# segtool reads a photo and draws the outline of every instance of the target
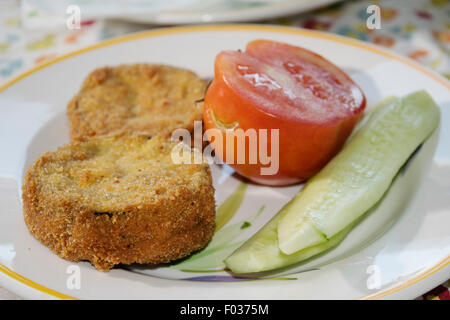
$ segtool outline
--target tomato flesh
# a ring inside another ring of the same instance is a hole
[[[215,61],[215,76],[205,96],[204,120],[206,129],[219,127],[223,132],[223,141],[226,140],[226,129],[217,124],[219,119],[221,123],[236,123],[231,130],[242,129],[279,129],[279,171],[273,175],[261,175],[260,170],[263,164],[229,164],[240,174],[256,182],[271,185],[282,185],[295,183],[309,178],[324,166],[340,149],[360,117],[365,107],[365,97],[357,85],[340,69],[322,57],[308,50],[286,44],[264,40],[257,40],[248,44],[245,52],[231,51],[223,51],[218,54]],[[236,161],[226,158],[231,149],[213,144],[216,154],[228,163]],[[239,150],[235,146],[234,155],[238,152],[250,152],[247,145],[244,150]],[[268,140],[268,151],[273,142]]]

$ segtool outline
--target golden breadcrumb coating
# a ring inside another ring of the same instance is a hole
[[[31,234],[61,257],[73,261],[88,260],[99,270],[107,271],[115,265],[136,263],[149,264],[166,263],[183,257],[204,247],[213,235],[215,223],[215,203],[210,170],[208,164],[174,164],[171,159],[171,153],[174,143],[162,136],[149,137],[142,135],[114,135],[90,139],[86,142],[73,142],[54,151],[45,153],[27,171],[23,188],[24,217]]]
[[[152,136],[158,134],[170,135],[176,128],[185,128],[192,131],[195,120],[202,121],[202,104],[195,102],[203,98],[207,82],[198,77],[191,71],[163,65],[136,64],[134,65],[122,65],[115,67],[106,67],[94,70],[85,80],[80,91],[71,101],[68,105],[67,112],[70,124],[70,134],[72,139],[82,141],[94,136],[123,132],[128,133],[144,133]]]

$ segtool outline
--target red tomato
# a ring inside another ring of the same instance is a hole
[[[267,40],[258,40],[249,43],[245,52],[233,51],[223,51],[218,54],[215,61],[215,76],[207,91],[205,98],[204,117],[205,129],[218,128],[222,134],[223,145],[209,133],[209,137],[216,154],[229,164],[240,174],[258,183],[273,185],[281,185],[292,184],[307,179],[316,173],[339,151],[365,109],[365,97],[359,87],[339,68],[319,55],[299,47]],[[257,163],[236,163],[236,155],[243,151],[249,160],[249,144],[231,147],[226,145],[226,132],[247,129],[279,129],[279,141],[272,141],[268,133],[268,148],[270,152],[273,143],[277,143],[279,155],[279,164],[278,173],[271,175],[261,175],[261,168],[269,166],[258,157]]]

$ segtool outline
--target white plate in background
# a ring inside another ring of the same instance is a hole
[[[318,8],[326,6],[342,0],[265,0],[261,1],[247,0],[210,0],[206,1],[200,0],[193,0],[189,4],[184,7],[178,8],[173,8],[155,13],[145,14],[135,14],[120,18],[125,20],[148,24],[169,25],[232,22],[247,22],[264,20],[287,16],[309,11]]]

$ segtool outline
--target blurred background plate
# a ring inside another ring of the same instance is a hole
[[[179,9],[171,9],[151,14],[135,14],[120,18],[128,21],[132,21],[142,23],[166,25],[164,24],[187,24],[208,23],[231,22],[247,22],[292,15],[303,12],[341,1],[339,0],[268,0],[264,1],[246,0],[213,0],[209,1],[194,1],[187,7],[183,7]]]

